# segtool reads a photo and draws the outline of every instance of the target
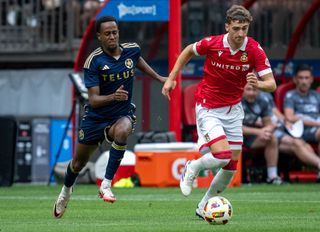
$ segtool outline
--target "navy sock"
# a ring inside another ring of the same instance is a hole
[[[105,178],[109,180],[112,180],[120,164],[125,152],[126,146],[126,144],[122,144],[114,142],[113,142],[110,150],[108,163],[106,169]]]
[[[70,187],[74,184],[76,179],[79,174],[80,173],[76,173],[72,170],[71,166],[71,162],[73,161],[70,161],[67,168],[66,174],[64,180],[64,184],[66,187]]]

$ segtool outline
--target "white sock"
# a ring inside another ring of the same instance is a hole
[[[210,152],[208,153],[207,153],[200,158],[191,162],[190,166],[193,171],[198,172],[201,170],[206,169],[214,169],[218,168],[223,167],[231,160],[229,159],[218,159],[213,156],[211,152]]]
[[[278,176],[277,171],[277,167],[276,166],[274,167],[269,167],[267,168],[268,178],[271,179],[272,179]]]
[[[101,186],[107,187],[111,187],[111,182],[113,181],[105,178],[104,178],[101,184]]]
[[[66,187],[64,184],[61,191],[61,193],[64,195],[71,195],[72,191],[72,187]]]
[[[219,195],[219,194],[225,190],[230,183],[233,177],[236,172],[236,170],[226,170],[221,168],[218,172],[217,174],[212,181],[209,188],[204,196],[197,206],[200,208],[204,208],[204,207],[206,203],[211,197]]]

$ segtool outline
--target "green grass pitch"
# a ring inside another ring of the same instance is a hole
[[[63,218],[57,220],[52,217],[52,206],[62,186],[15,185],[9,188],[0,188],[0,232],[55,231],[78,231],[95,232],[102,231],[106,232],[113,231],[215,231],[250,232],[254,231],[293,232],[307,232],[320,231],[320,185],[312,184],[293,184],[281,186],[262,185],[243,186],[238,188],[230,188],[223,195],[233,204],[234,214],[232,219],[227,225],[210,225],[194,216],[195,208],[206,189],[194,189],[192,194],[188,198],[181,196],[179,188],[147,188],[113,189],[119,201],[114,204],[105,203],[97,197],[97,187],[93,185],[77,185],[70,201],[66,212]]]

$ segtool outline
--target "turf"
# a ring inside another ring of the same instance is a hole
[[[227,225],[210,225],[194,216],[195,207],[206,189],[195,189],[190,197],[186,198],[181,195],[179,188],[145,188],[115,189],[114,192],[119,200],[114,204],[109,204],[104,202],[97,197],[97,187],[93,185],[81,185],[77,186],[63,218],[58,220],[52,217],[52,205],[62,186],[15,185],[9,188],[0,188],[0,232],[25,231],[60,231],[84,231],[88,232],[105,231],[218,231],[246,232],[257,231],[284,231],[288,232],[319,231],[320,215],[320,185],[310,184],[292,184],[283,186],[255,185],[229,189],[223,194],[233,204],[234,214],[232,219]]]

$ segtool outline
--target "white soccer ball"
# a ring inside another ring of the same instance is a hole
[[[230,202],[225,198],[221,196],[217,196],[210,198],[207,202],[204,208],[204,217],[206,221],[210,224],[226,224],[231,219],[233,212],[232,206]]]

